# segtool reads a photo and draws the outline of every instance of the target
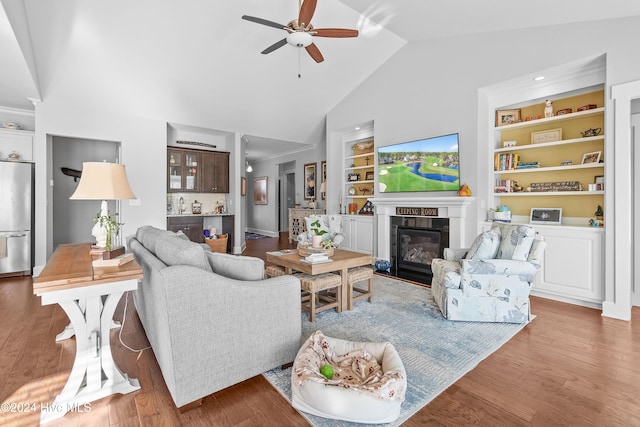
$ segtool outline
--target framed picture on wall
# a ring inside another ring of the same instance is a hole
[[[316,199],[316,178],[317,173],[316,171],[317,163],[309,163],[304,165],[304,199],[307,200]]]
[[[326,195],[326,161],[322,161],[321,164],[321,199],[325,201]]]
[[[254,179],[254,205],[267,205],[268,203],[267,183],[268,177],[264,176],[265,177],[258,177]]]

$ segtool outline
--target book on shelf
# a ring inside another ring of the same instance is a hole
[[[126,253],[115,258],[107,259],[95,259],[92,263],[93,267],[118,267],[131,261],[135,258],[132,253]]]
[[[504,153],[498,154],[498,153],[494,155],[494,171],[512,170],[516,169],[520,162],[520,156],[516,153]]]

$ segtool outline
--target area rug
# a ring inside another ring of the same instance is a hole
[[[266,238],[270,237],[270,236],[254,233],[245,233],[245,240],[249,240]]]
[[[383,276],[374,275],[374,295],[372,304],[364,300],[355,303],[353,310],[341,313],[329,310],[317,314],[315,323],[308,322],[308,313],[302,312],[302,337],[303,341],[316,330],[321,330],[326,336],[356,341],[391,342],[399,353],[405,367],[408,385],[405,401],[402,405],[400,417],[388,426],[396,426],[405,421],[519,332],[526,324],[489,323],[477,322],[455,322],[444,319],[431,295],[430,289]],[[268,381],[291,403],[291,386],[290,381],[292,368],[284,369],[277,368],[263,374]],[[360,424],[331,420],[300,412],[313,426],[363,426]]]

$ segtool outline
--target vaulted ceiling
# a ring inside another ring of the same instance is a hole
[[[251,15],[284,24],[297,17],[298,0],[198,0],[178,1],[163,0],[109,1],[55,0],[0,0],[4,8],[0,18],[0,106],[21,109],[34,109],[28,98],[50,100],[217,130],[246,133],[251,138],[262,137],[274,144],[279,141],[285,146],[301,143],[315,144],[323,138],[325,114],[407,43],[480,33],[640,15],[640,3],[626,0],[540,0],[534,3],[466,0],[453,0],[435,3],[422,0],[319,0],[312,22],[315,28],[337,27],[359,29],[360,37],[346,39],[314,38],[326,61],[317,64],[303,50],[287,45],[267,55],[259,53],[286,35],[285,31],[242,20],[241,15]],[[532,46],[512,48],[545,48],[532,42]]]

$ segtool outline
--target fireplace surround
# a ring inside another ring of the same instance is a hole
[[[377,244],[375,252],[378,259],[391,260],[395,246],[393,231],[393,217],[424,219],[429,219],[433,221],[443,218],[448,218],[448,232],[447,241],[443,242],[443,247],[465,247],[466,243],[465,221],[467,214],[467,209],[474,201],[475,197],[467,197],[453,196],[451,197],[409,197],[395,198],[381,197],[369,199],[375,207],[377,230]],[[426,213],[430,216],[403,215],[402,212],[411,212],[416,210],[401,208],[422,208],[417,211]],[[430,228],[434,227],[419,225],[419,227]]]

